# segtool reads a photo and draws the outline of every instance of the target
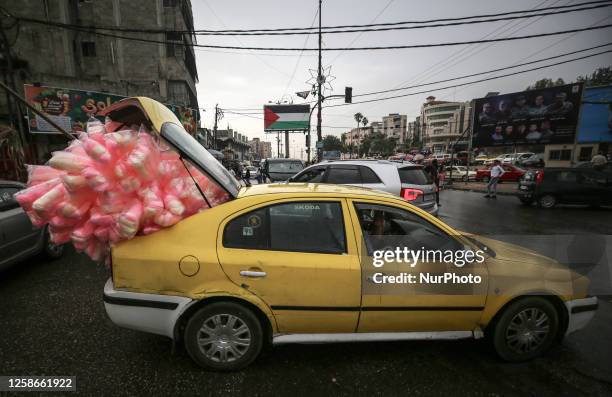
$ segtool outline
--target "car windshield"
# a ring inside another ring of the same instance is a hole
[[[290,161],[286,162],[269,162],[269,172],[288,173],[297,173],[303,169],[302,163],[297,161]]]

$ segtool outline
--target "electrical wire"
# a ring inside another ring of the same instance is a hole
[[[405,21],[381,23],[375,23],[356,25],[348,25],[322,26],[321,29],[327,33],[332,33],[336,30],[341,29],[355,29],[374,28],[394,26],[399,26],[409,24],[419,25],[446,22],[464,21],[472,19],[493,18],[510,16],[514,14],[539,13],[543,11],[560,10],[566,10],[563,12],[574,12],[577,7],[606,7],[610,6],[610,0],[599,0],[569,5],[544,7],[538,9],[520,10],[489,14],[481,14],[461,17],[443,18],[424,20]],[[295,34],[290,31],[306,31],[301,34],[314,34],[318,33],[318,28],[312,27],[277,28],[265,29],[230,29],[212,30],[208,29],[192,30],[137,29],[114,26],[108,26],[104,27],[95,27],[96,29],[137,33],[175,33],[217,35],[227,34],[236,35],[246,33],[267,33],[281,32],[281,34]],[[26,17],[17,17],[2,9],[3,13],[7,16],[29,22],[36,23],[46,23],[50,22]],[[359,32],[362,30],[341,30],[336,33]],[[518,17],[533,17],[538,15]],[[478,23],[487,21],[474,21]],[[59,23],[54,23],[57,25],[63,25]]]
[[[609,50],[580,57],[551,64],[506,74],[481,79],[469,82],[452,85],[444,87],[435,88],[428,90],[393,96],[361,101],[350,103],[346,103],[324,106],[324,108],[347,106],[364,103],[368,103],[404,97],[423,94],[425,93],[469,85],[516,75],[538,70],[549,68],[555,66],[593,57],[609,53],[612,53],[612,50]]]
[[[510,37],[481,40],[475,40],[459,42],[449,42],[424,44],[386,46],[360,47],[338,47],[322,48],[322,51],[354,51],[377,50],[390,50],[405,49],[426,48],[452,46],[474,44],[479,44],[493,42],[513,41],[527,39],[553,36],[558,35],[579,32],[597,30],[612,27],[612,24],[603,25],[569,30]],[[282,47],[260,47],[232,46],[214,45],[191,43],[183,43],[183,46],[203,48],[232,49],[258,51],[318,51],[318,48]],[[178,44],[175,42],[160,40],[146,39],[99,32],[91,29],[80,27],[67,26],[64,28],[102,36],[141,42],[159,44]]]
[[[543,58],[532,61],[499,68],[470,74],[432,82],[389,89],[353,95],[353,98],[386,93],[421,87],[431,85],[477,76],[479,75],[492,73],[528,65],[551,60],[592,50],[612,45],[612,42],[588,48],[574,51],[550,57]]]

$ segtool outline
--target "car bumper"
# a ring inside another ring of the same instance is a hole
[[[566,335],[570,334],[585,327],[592,319],[598,307],[598,301],[596,297],[589,297],[587,298],[570,300],[565,303],[568,313],[568,325]]]
[[[175,325],[180,316],[193,301],[192,299],[176,296],[140,293],[116,290],[110,278],[105,285],[103,299],[106,312],[111,321],[118,326],[130,329],[166,336],[174,339],[174,333]]]

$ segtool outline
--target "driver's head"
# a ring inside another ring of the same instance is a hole
[[[373,223],[372,234],[377,235],[382,235],[384,232],[385,219],[383,211],[375,210],[373,216]]]

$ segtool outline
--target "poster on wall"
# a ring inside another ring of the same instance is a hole
[[[67,131],[77,134],[85,130],[86,122],[91,116],[95,116],[105,108],[127,97],[112,94],[90,91],[76,90],[56,87],[40,86],[25,84],[24,88],[26,101],[38,110],[43,112],[56,123]],[[167,107],[173,111],[186,130],[191,134],[195,133],[197,129],[198,111],[190,108],[166,104]],[[29,129],[31,133],[37,133],[54,134],[59,132],[47,122],[28,108]]]
[[[479,147],[534,144],[560,144],[573,143],[577,127],[582,93],[582,83],[572,84],[542,89],[519,92],[477,99],[475,101],[475,111],[473,127],[473,147]]]
[[[612,142],[612,86],[604,86],[602,87],[596,87],[586,88],[584,93],[577,139],[577,143],[587,143]]]

